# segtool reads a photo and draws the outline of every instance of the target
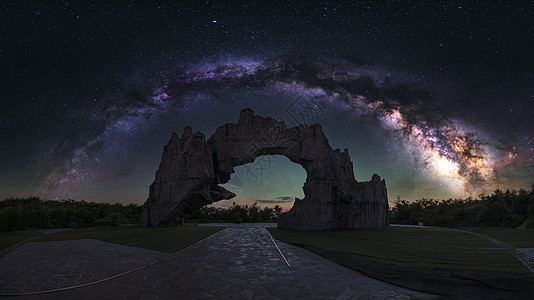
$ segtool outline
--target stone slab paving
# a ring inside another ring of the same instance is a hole
[[[264,225],[244,224],[230,227],[201,242],[196,244],[161,262],[144,269],[107,281],[93,285],[66,291],[14,298],[43,299],[234,299],[432,299],[438,297],[409,290],[378,281],[341,266],[304,249],[276,241],[292,267],[287,265],[272,242]],[[107,264],[95,259],[94,264],[107,269]],[[21,273],[13,277],[27,276]]]
[[[0,292],[27,292],[40,291],[60,288],[87,283],[102,279],[134,269],[165,257],[168,253],[126,246],[89,239],[54,242],[27,242],[0,259]]]
[[[516,249],[524,253],[530,257],[530,258],[534,260],[534,248],[518,248]]]

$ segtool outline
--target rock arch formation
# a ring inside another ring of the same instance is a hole
[[[278,224],[279,228],[295,229],[365,228],[380,227],[389,225],[388,212],[388,202],[385,181],[375,174],[370,182],[359,182],[355,180],[351,161],[347,150],[332,149],[319,124],[309,126],[303,125],[289,128],[283,123],[267,117],[255,116],[253,110],[246,109],[241,112],[238,124],[231,123],[220,126],[208,141],[201,132],[192,133],[191,127],[186,127],[181,137],[174,133],[164,149],[161,162],[154,181],[150,187],[148,199],[142,207],[142,223],[146,226],[170,226],[175,225],[186,216],[205,205],[224,199],[230,199],[236,195],[218,185],[229,181],[236,166],[253,162],[257,157],[265,155],[284,155],[293,162],[301,165],[307,171],[307,178],[303,187],[305,198],[296,199],[293,208],[279,216]]]

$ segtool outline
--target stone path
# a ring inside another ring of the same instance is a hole
[[[236,299],[431,299],[435,296],[409,290],[375,280],[325,259],[304,249],[276,241],[292,267],[287,265],[272,242],[268,233],[263,226],[254,224],[235,225],[160,262],[149,267],[111,280],[88,286],[64,291],[16,298],[41,299]],[[123,271],[164,257],[165,253],[89,240],[63,242],[29,243],[0,259],[0,270],[10,275],[0,275],[0,291],[33,290],[37,285],[25,284],[30,276],[35,276],[33,282],[47,282],[46,287],[64,286],[68,282],[80,282],[89,279],[88,273],[96,279]],[[64,248],[68,258],[57,260],[45,260],[39,253],[51,253]],[[17,286],[14,282],[22,283]]]
[[[517,250],[518,250],[529,256],[533,261],[534,259],[534,248],[517,248]]]
[[[87,283],[99,280],[125,272],[158,260],[168,255],[162,252],[126,246],[89,239],[56,242],[29,242],[22,245],[4,257],[0,261],[0,292],[29,292],[49,290]]]

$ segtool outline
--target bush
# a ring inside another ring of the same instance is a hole
[[[116,212],[113,212],[103,219],[102,220],[102,225],[107,225],[116,226],[120,224],[124,224],[128,222],[127,221],[125,217],[121,214]]]
[[[251,205],[241,205],[234,203],[230,208],[218,208],[207,206],[202,207],[201,209],[191,214],[188,219],[188,222],[220,222],[243,223],[266,222],[272,222],[276,220],[278,216],[282,211],[281,207],[277,205],[273,208],[264,207],[263,209],[261,208],[255,203]]]
[[[0,231],[61,228],[72,227],[84,227],[102,225],[115,225],[129,223],[136,224],[140,224],[140,219],[141,211],[139,206],[135,204],[124,205],[120,204],[99,203],[71,200],[73,199],[54,201],[56,200],[43,200],[37,197],[30,197],[28,198],[8,198],[0,202]]]
[[[464,199],[452,199],[444,200],[422,199],[411,202],[398,198],[390,212],[390,222],[400,224],[415,225],[419,221],[423,221],[425,225],[433,226],[452,227],[472,227],[476,226],[489,227],[515,227],[519,226],[528,218],[527,224],[532,224],[534,217],[534,185],[530,193],[522,189],[518,191],[512,190],[496,190],[490,195],[480,195],[480,199],[474,200],[470,198]]]

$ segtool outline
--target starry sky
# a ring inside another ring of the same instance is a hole
[[[375,172],[386,180],[390,200],[476,196],[500,188],[529,189],[534,183],[534,38],[534,4],[530,1],[324,1],[294,2],[250,1],[245,4],[206,1],[171,4],[80,2],[2,1],[0,12],[0,198],[37,195],[47,199],[64,198],[99,202],[144,203],[160,161],[162,150],[173,132],[181,134],[187,124],[209,138],[222,123],[237,122],[240,110],[253,107],[257,114],[282,120],[289,126],[320,123],[333,148],[349,149],[357,181],[368,181]],[[227,186],[238,195],[220,206],[230,203],[291,206],[294,197],[303,197],[302,186],[307,175],[302,167],[281,156],[265,156],[238,168]]]

